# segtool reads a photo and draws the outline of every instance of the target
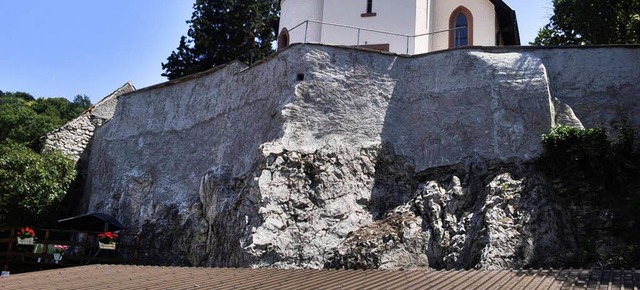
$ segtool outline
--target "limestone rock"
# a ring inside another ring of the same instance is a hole
[[[348,234],[346,238],[337,248],[325,264],[325,268],[344,269],[409,269],[429,266],[428,258],[426,254],[427,237],[422,228],[422,219],[416,216],[409,206],[405,204],[388,213],[383,220],[376,221]]]
[[[207,266],[301,268],[406,268],[428,266],[434,268],[496,268],[559,265],[576,251],[576,236],[567,216],[551,197],[553,186],[528,163],[541,152],[540,139],[554,124],[572,122],[586,125],[625,119],[633,126],[640,125],[638,105],[640,70],[634,61],[640,57],[639,49],[607,48],[501,49],[469,48],[411,57],[308,44],[292,46],[249,68],[237,61],[203,73],[119,97],[113,118],[95,131],[86,192],[91,194],[89,210],[108,212],[123,220],[129,231],[143,235],[144,262]],[[591,65],[594,55],[608,60]]]

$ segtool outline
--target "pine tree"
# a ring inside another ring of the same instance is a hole
[[[187,37],[182,35],[178,48],[167,59],[167,63],[162,63],[163,76],[173,79],[209,69],[217,65],[224,64],[236,59],[248,63],[261,59],[273,52],[272,42],[276,39],[278,20],[279,1],[275,0],[196,0],[191,20],[187,21],[190,26]]]

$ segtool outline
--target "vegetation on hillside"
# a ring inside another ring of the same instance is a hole
[[[593,44],[625,44],[640,43],[640,0],[612,0],[608,1],[594,0],[553,0],[553,13],[548,24],[543,27],[534,41],[530,45],[570,45]]]
[[[79,115],[91,106],[91,102],[87,96],[77,95],[72,103],[64,98],[35,98],[28,93],[20,92],[0,92],[0,224],[13,224],[18,225],[40,223],[58,207],[69,186],[76,177],[75,164],[59,153],[55,152],[38,153],[41,148],[41,137]]]
[[[261,59],[273,52],[272,42],[276,39],[278,25],[279,1],[273,0],[196,0],[191,20],[187,21],[190,26],[187,36],[182,36],[178,47],[167,59],[167,63],[162,63],[162,67],[165,72],[161,74],[170,80],[206,70],[218,65],[224,64],[237,59],[246,63]]]

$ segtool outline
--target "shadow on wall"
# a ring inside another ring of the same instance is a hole
[[[89,161],[95,132],[103,125],[111,119],[115,111],[118,101],[119,96],[136,90],[131,82],[127,82],[84,112],[84,113],[43,137],[44,145],[44,150],[57,150],[62,152],[71,158],[76,160],[77,176],[75,180],[71,185],[65,197],[62,202],[60,211],[61,217],[78,215],[86,213],[89,208],[89,196],[85,195],[86,184],[88,176]]]
[[[489,194],[497,195],[487,185],[499,175],[505,173],[503,168],[511,162],[516,163],[534,158],[540,150],[540,134],[547,132],[551,125],[548,89],[543,67],[538,58],[523,54],[506,54],[503,59],[499,55],[468,50],[457,50],[444,54],[434,54],[424,58],[415,58],[407,66],[401,85],[395,87],[385,117],[381,135],[382,149],[377,160],[371,201],[373,219],[382,220],[388,211],[405,204],[413,205],[419,190],[427,181],[432,180],[449,195],[457,185],[461,195],[450,194],[451,200],[424,200],[424,207],[440,206],[443,213],[439,217],[417,212],[423,219],[423,231],[430,231],[431,239],[427,244],[430,268],[471,268],[490,263],[495,266],[509,259],[497,258],[498,262],[483,262],[482,252],[491,247],[487,230],[489,222],[484,219]],[[445,211],[461,223],[448,229]],[[461,177],[462,184],[454,184],[453,176]],[[439,222],[430,218],[443,219],[445,226],[432,224]],[[443,237],[435,237],[446,231]]]
[[[613,125],[623,119],[627,120],[633,126],[640,127],[640,87],[637,82],[640,77],[640,65],[637,64],[637,60],[640,56],[640,46],[620,46],[610,47],[602,46],[582,48],[578,47],[563,49],[540,49],[535,52],[542,60],[547,68],[550,86],[553,96],[570,106],[585,127],[590,128],[602,125],[607,131],[613,129]]]
[[[484,150],[491,145],[477,143],[481,138],[488,139],[485,130],[490,130],[492,124],[487,111],[491,109],[486,100],[492,92],[475,88],[478,68],[477,60],[464,50],[456,50],[446,54],[435,54],[420,58],[413,58],[413,62],[406,62],[405,76],[397,76],[403,80],[393,91],[384,120],[381,136],[382,147],[376,164],[375,177],[375,185],[372,192],[372,211],[374,219],[382,219],[388,210],[407,203],[414,194],[418,186],[417,173],[428,168],[457,164],[463,157],[474,155],[478,149]]]

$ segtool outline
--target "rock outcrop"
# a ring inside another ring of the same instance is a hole
[[[639,124],[640,70],[635,61],[640,55],[638,47],[528,49],[524,48],[461,49],[411,57],[308,44],[295,45],[250,68],[235,62],[211,71],[120,96],[114,117],[95,132],[86,190],[91,194],[90,210],[113,213],[133,232],[142,234],[145,262],[210,266],[304,268],[495,268],[560,265],[576,252],[574,228],[550,193],[555,189],[529,162],[541,153],[540,136],[558,123],[574,126],[610,125],[624,119],[636,128]]]

